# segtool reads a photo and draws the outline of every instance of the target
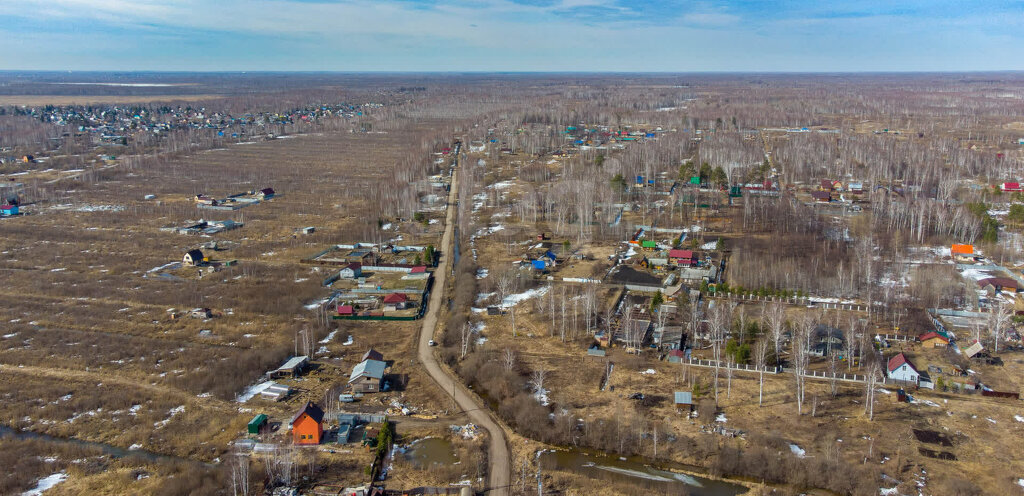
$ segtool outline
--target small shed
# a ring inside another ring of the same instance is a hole
[[[272,379],[280,377],[291,376],[295,376],[300,374],[309,366],[309,357],[304,355],[289,358],[288,360],[277,369],[267,373],[268,377]]]
[[[252,435],[256,435],[261,433],[267,428],[268,424],[268,416],[262,413],[257,415],[248,423],[247,430],[248,434]]]
[[[919,340],[924,348],[946,348],[949,344],[949,339],[943,336],[934,331],[930,331],[918,337]]]
[[[678,391],[674,393],[674,404],[677,409],[684,409],[690,412],[692,412],[695,406],[693,401],[692,392],[686,391]]]

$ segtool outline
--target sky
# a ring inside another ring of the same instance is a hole
[[[829,0],[644,1],[640,0],[0,0],[0,70],[307,71],[337,71],[692,72],[807,72],[1024,70],[1024,0],[868,0],[852,2]]]

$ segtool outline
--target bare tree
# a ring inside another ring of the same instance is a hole
[[[517,356],[514,350],[506,347],[502,352],[501,361],[503,369],[507,374],[515,370],[517,363]]]
[[[783,334],[785,326],[785,304],[781,302],[776,301],[767,306],[765,314],[763,317],[774,345],[774,353],[777,358],[780,354],[780,344]]]
[[[878,380],[881,376],[881,369],[877,360],[871,360],[865,380],[865,412],[868,416],[869,420],[873,420],[875,398]]]
[[[461,358],[465,358],[468,352],[469,343],[473,332],[472,326],[467,322],[463,324],[461,331],[461,347],[460,345]]]
[[[753,351],[753,356],[755,364],[759,371],[759,405],[760,407],[763,403],[764,375],[769,344],[766,339],[762,338],[756,342]]]
[[[793,366],[797,404],[798,406],[798,414],[802,415],[802,409],[804,398],[805,386],[807,367],[809,363],[809,346],[810,338],[816,325],[816,319],[809,313],[805,313],[801,318],[793,332],[793,340],[791,344],[792,366]]]
[[[996,303],[992,305],[989,316],[989,325],[993,340],[993,353],[998,353],[999,349],[999,345],[1000,335],[1009,323],[1011,318],[1011,311],[1009,306],[1001,299],[997,297]]]
[[[231,473],[232,487],[234,496],[248,496],[250,491],[249,482],[249,475],[250,461],[248,456],[240,453],[235,453],[231,459]]]

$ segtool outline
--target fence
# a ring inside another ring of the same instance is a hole
[[[808,371],[803,374],[805,378],[825,380],[833,380],[851,382],[866,382],[866,376],[856,374],[836,373]],[[742,364],[728,364],[724,362],[718,361],[718,368],[759,373],[762,370],[752,365]],[[683,363],[699,367],[712,368],[716,368],[716,361],[712,360],[689,359],[680,363]],[[794,370],[790,368],[772,367],[763,367],[765,373],[773,374],[786,373],[794,374]]]
[[[864,305],[838,302],[828,302],[810,297],[786,298],[771,296],[763,296],[748,294],[721,294],[709,293],[710,298],[723,299],[731,301],[768,302],[781,302],[785,304],[805,306],[808,305],[816,305],[826,309],[834,309],[865,312],[868,306]]]

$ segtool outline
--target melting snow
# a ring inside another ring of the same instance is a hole
[[[510,295],[505,297],[499,306],[503,309],[507,309],[513,307],[521,302],[536,297],[544,296],[548,291],[549,287],[542,287],[524,291],[526,292]]]
[[[792,453],[798,457],[799,458],[804,458],[806,455],[806,451],[795,444],[790,444],[789,447]]]
[[[67,479],[68,477],[66,473],[60,472],[46,477],[39,480],[35,487],[23,493],[22,496],[40,496],[46,491],[54,487]]]
[[[334,337],[338,331],[334,330],[329,333],[325,338],[319,341],[320,344],[326,344],[330,342]]]
[[[354,343],[352,335],[348,335],[346,341],[341,344],[344,346],[349,346],[353,344]]]
[[[727,422],[727,418],[724,413],[720,413],[716,418],[715,421],[721,423],[725,423]]]

